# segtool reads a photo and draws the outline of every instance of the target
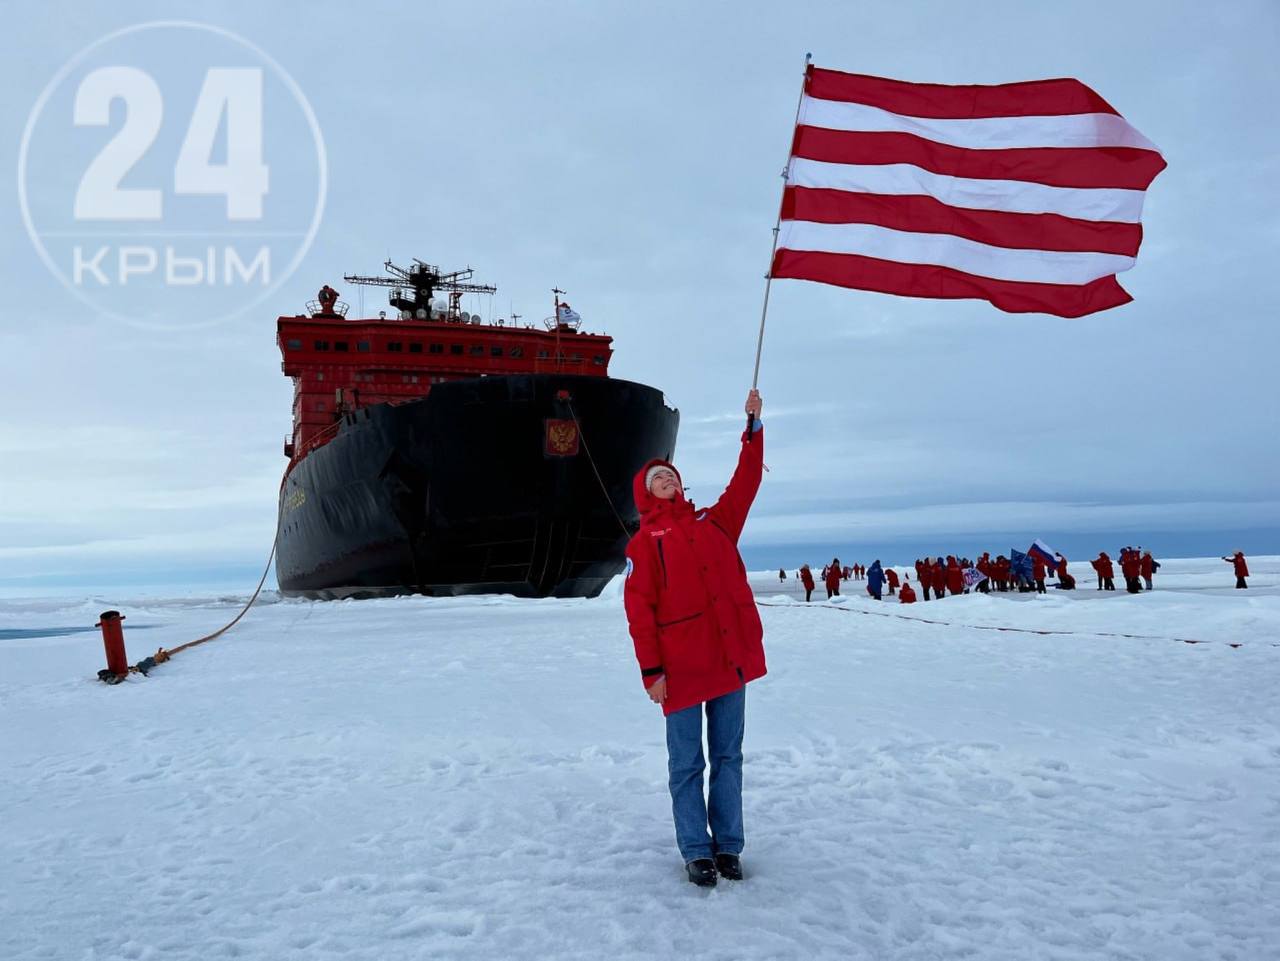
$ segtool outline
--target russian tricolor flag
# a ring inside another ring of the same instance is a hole
[[[1036,539],[1028,550],[1029,555],[1042,561],[1050,571],[1056,572],[1057,564],[1055,553],[1051,548],[1040,539]]]

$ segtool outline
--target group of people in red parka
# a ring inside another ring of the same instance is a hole
[[[935,599],[942,599],[948,592],[953,595],[967,593],[969,589],[966,584],[964,570],[974,566],[967,558],[959,558],[949,554],[944,560],[941,556],[917,559],[914,564],[923,599],[928,602],[932,590]]]
[[[822,567],[820,577],[827,591],[828,599],[840,595],[840,585],[842,580],[860,580],[866,577],[867,570],[865,566],[857,564],[843,566],[836,557],[832,562]],[[815,577],[809,565],[805,563],[797,572],[797,577],[805,591],[805,600],[809,602],[816,585]],[[785,572],[780,570],[780,580],[785,580]]]
[[[1150,551],[1143,551],[1141,547],[1135,548],[1127,546],[1120,550],[1118,558],[1127,591],[1133,594],[1140,593],[1144,588],[1149,591],[1154,589],[1153,578],[1160,565],[1152,556]],[[1097,590],[1114,591],[1114,563],[1106,552],[1101,552],[1098,558],[1090,562],[1097,575],[1098,583]]]
[[[953,555],[916,559],[914,566],[923,600],[940,599],[947,595],[968,594],[971,588],[985,594],[993,590],[1047,593],[1045,583],[1050,567],[1039,555],[1031,555],[1032,576],[1029,584],[1025,572],[1019,576],[1013,571],[1011,561],[1003,555],[992,558],[987,551],[975,562]],[[1128,593],[1154,590],[1154,576],[1161,566],[1149,550],[1127,546],[1120,550],[1118,560]],[[837,558],[823,567],[821,576],[829,598],[838,596],[841,579],[867,579],[867,568],[858,564],[841,566]],[[901,603],[914,603],[918,598],[907,574],[901,575],[893,568],[887,566],[881,571],[877,560],[874,573],[882,576],[889,595],[898,595]],[[1104,551],[1090,563],[1097,576],[1097,590],[1115,591],[1115,561]],[[1222,560],[1233,565],[1237,589],[1247,588],[1248,567],[1244,554],[1237,550],[1233,556],[1223,556]],[[1052,564],[1060,588],[1075,589],[1075,578],[1068,571],[1068,558],[1056,552]],[[807,564],[797,571],[809,601],[815,585],[814,575]],[[879,583],[868,586],[868,593],[880,600]],[[975,582],[964,573],[971,567],[981,576]]]
[[[1003,592],[1009,591],[1047,593],[1046,581],[1051,566],[1038,554],[1028,555],[1030,564],[1029,579],[1024,567],[1021,574],[1014,569],[1013,562],[1002,554],[993,559],[988,552],[984,552],[974,566],[983,578],[976,585],[975,589],[983,593],[988,593],[992,590]],[[1059,588],[1070,590],[1075,588],[1075,580],[1068,570],[1068,559],[1060,553],[1055,553],[1052,570],[1057,574]]]

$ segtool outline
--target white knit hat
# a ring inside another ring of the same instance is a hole
[[[673,468],[666,464],[661,463],[654,465],[647,470],[645,476],[645,490],[651,490],[652,484],[658,473],[666,471],[678,479]]]

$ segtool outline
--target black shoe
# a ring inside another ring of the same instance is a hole
[[[727,880],[739,881],[744,879],[739,856],[735,854],[719,853],[715,855],[715,867],[719,874]]]
[[[701,887],[713,887],[717,884],[716,864],[709,858],[698,858],[687,863],[686,868],[689,881]]]

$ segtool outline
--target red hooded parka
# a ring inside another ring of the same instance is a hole
[[[1140,559],[1136,552],[1132,551],[1126,551],[1122,553],[1121,560],[1122,572],[1125,578],[1135,578],[1139,576],[1140,570]]]
[[[954,556],[947,556],[945,575],[946,586],[949,593],[953,595],[962,594],[964,587],[964,581],[963,572]]]
[[[946,568],[941,557],[937,557],[930,571],[931,582],[933,589],[940,598],[947,585],[947,579]]]
[[[624,604],[645,689],[665,675],[668,694],[663,706],[665,716],[730,692],[766,674],[762,625],[736,544],[761,481],[763,460],[763,430],[759,427],[750,443],[743,442],[738,464],[726,490],[712,507],[699,510],[678,491],[673,501],[654,497],[644,484],[646,472],[656,464],[676,469],[661,459],[648,462],[635,476],[632,487],[642,526],[628,544]]]
[[[833,591],[839,589],[841,577],[840,567],[833,565],[827,568],[824,583],[827,589]]]

